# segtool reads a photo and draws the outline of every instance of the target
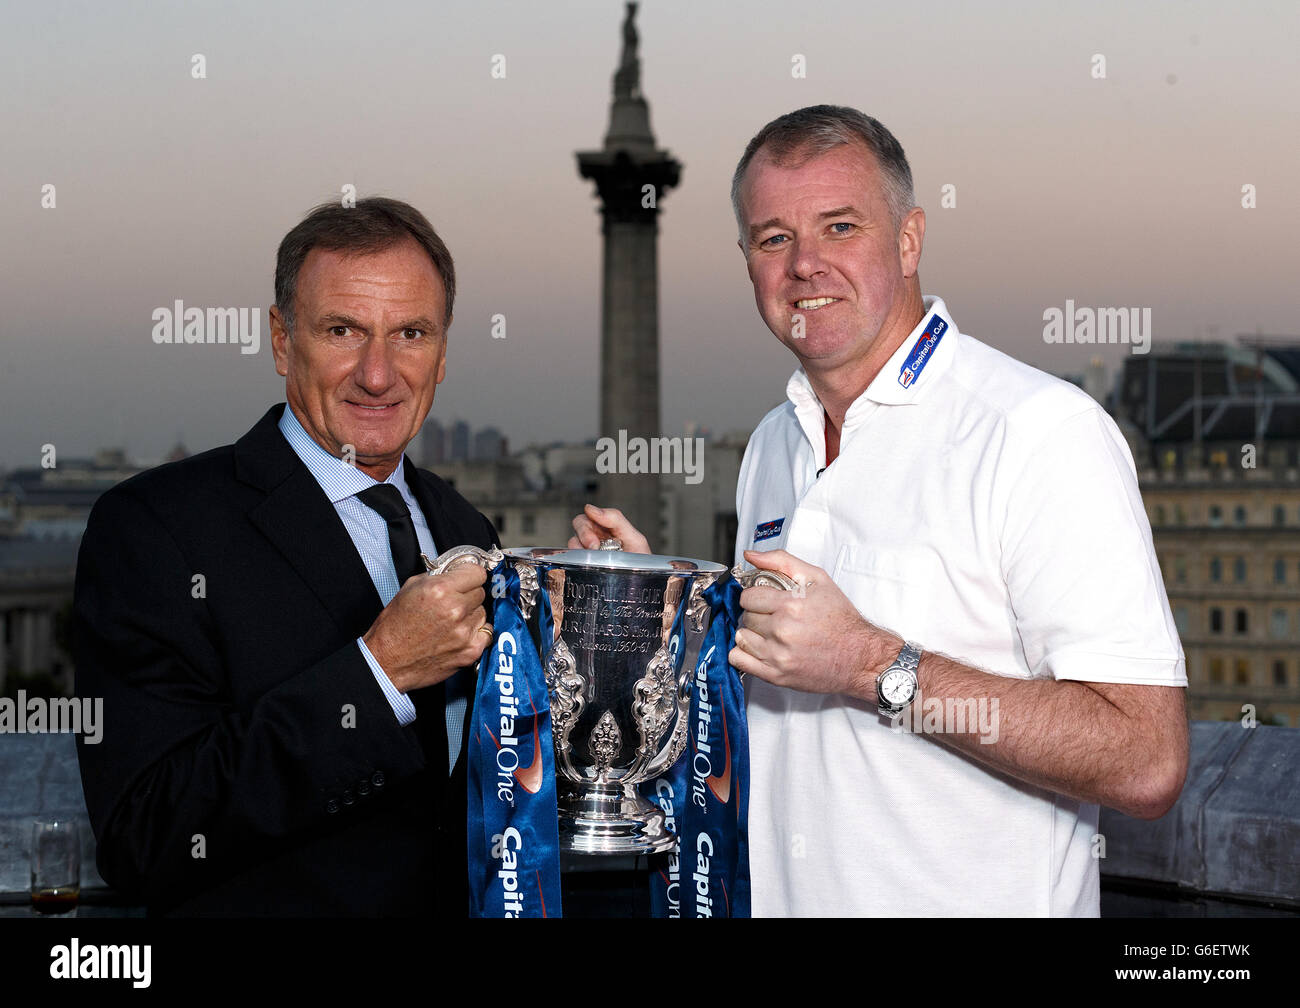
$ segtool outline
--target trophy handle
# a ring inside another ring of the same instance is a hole
[[[490,573],[505,559],[504,553],[496,546],[487,551],[472,545],[462,545],[448,549],[432,560],[421,552],[421,558],[428,574],[445,574],[456,567],[468,564],[477,564]],[[522,619],[528,621],[536,603],[539,591],[537,570],[534,564],[519,562],[514,567],[520,579],[520,597],[519,606]]]
[[[469,563],[477,564],[487,571],[494,569],[504,558],[503,552],[497,548],[487,550],[471,545],[460,545],[447,550],[431,561],[426,554],[421,553],[421,558],[426,568],[427,573],[437,575],[445,574],[454,568]]]
[[[731,575],[743,588],[756,587],[772,587],[788,591],[794,591],[797,587],[797,583],[787,576],[778,572],[754,568],[746,569],[739,565],[732,568]]]
[[[752,587],[770,587],[786,591],[796,591],[799,587],[798,583],[789,577],[778,572],[754,568],[745,569],[742,565],[737,565],[731,569],[731,575],[740,585],[742,589]],[[744,672],[739,677],[744,680]]]

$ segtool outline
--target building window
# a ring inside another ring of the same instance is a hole
[[[1276,660],[1273,665],[1273,681],[1275,686],[1284,687],[1287,685],[1286,664],[1284,660]]]
[[[1224,681],[1224,660],[1220,657],[1215,657],[1210,659],[1209,670],[1209,678],[1211,683],[1222,684]]]
[[[1235,612],[1235,632],[1238,634],[1244,634],[1248,633],[1248,614],[1246,609],[1242,608],[1238,608]]]
[[[1185,636],[1188,632],[1188,609],[1184,606],[1175,606],[1173,612],[1176,628],[1180,635]]]
[[[1245,583],[1247,579],[1247,571],[1246,560],[1242,557],[1235,558],[1233,567],[1234,581],[1239,584]]]
[[[1221,558],[1214,557],[1210,559],[1209,570],[1209,577],[1211,582],[1220,583],[1223,575]]]
[[[1285,515],[1285,509],[1283,505],[1277,505],[1274,509],[1274,525],[1279,526],[1284,526],[1286,522]]]
[[[1181,526],[1186,525],[1186,514],[1181,504],[1176,504],[1174,510],[1175,524]]]
[[[1235,683],[1238,685],[1250,685],[1250,664],[1248,659],[1239,658],[1235,662]]]
[[[504,514],[498,514],[494,516],[494,525],[498,534],[504,533],[506,530],[506,522]]]
[[[1174,560],[1175,570],[1175,579],[1178,584],[1185,584],[1187,581],[1187,565],[1185,557],[1180,554],[1175,556]]]
[[[1209,508],[1209,524],[1213,527],[1220,527],[1223,523],[1223,517],[1222,510],[1218,505],[1214,505]]]
[[[1209,624],[1210,632],[1216,634],[1222,633],[1223,629],[1223,614],[1222,610],[1216,607],[1209,610]]]
[[[1274,581],[1278,584],[1285,584],[1286,580],[1286,567],[1284,558],[1280,557],[1275,559],[1274,568]]]
[[[1155,509],[1155,524],[1158,526],[1164,526],[1166,523],[1166,510],[1164,505],[1157,505]]]
[[[1247,523],[1247,513],[1244,506],[1239,505],[1234,507],[1233,514],[1234,525],[1243,526]]]
[[[524,513],[522,517],[522,534],[535,534],[536,530],[536,516],[532,513]]]
[[[1281,639],[1287,637],[1288,627],[1287,611],[1279,608],[1272,611],[1270,619],[1270,636],[1275,639]]]

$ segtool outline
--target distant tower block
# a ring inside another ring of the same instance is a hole
[[[637,33],[634,23],[637,3],[628,3],[624,24],[622,58],[614,76],[609,129],[601,150],[577,152],[580,175],[595,182],[601,203],[604,243],[602,313],[600,426],[597,437],[619,438],[619,431],[627,431],[627,439],[665,436],[660,419],[658,310],[657,301],[657,210],[667,191],[678,184],[682,166],[664,150],[656,149],[646,100],[641,96]],[[656,548],[660,540],[659,477],[651,473],[601,475],[601,505],[619,507]]]

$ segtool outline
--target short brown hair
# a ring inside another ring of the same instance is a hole
[[[298,274],[310,251],[316,248],[360,254],[370,254],[387,250],[408,239],[414,240],[429,256],[445,287],[445,326],[451,323],[455,291],[454,263],[447,247],[423,214],[405,202],[385,197],[368,197],[357,201],[351,208],[336,201],[314,207],[302,221],[286,234],[278,249],[275,277],[276,305],[290,333],[294,325],[294,304]]]

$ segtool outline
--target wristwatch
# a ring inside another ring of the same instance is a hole
[[[917,670],[922,652],[916,644],[906,642],[892,664],[876,678],[876,688],[880,715],[891,717],[906,709],[913,702],[918,690]]]

